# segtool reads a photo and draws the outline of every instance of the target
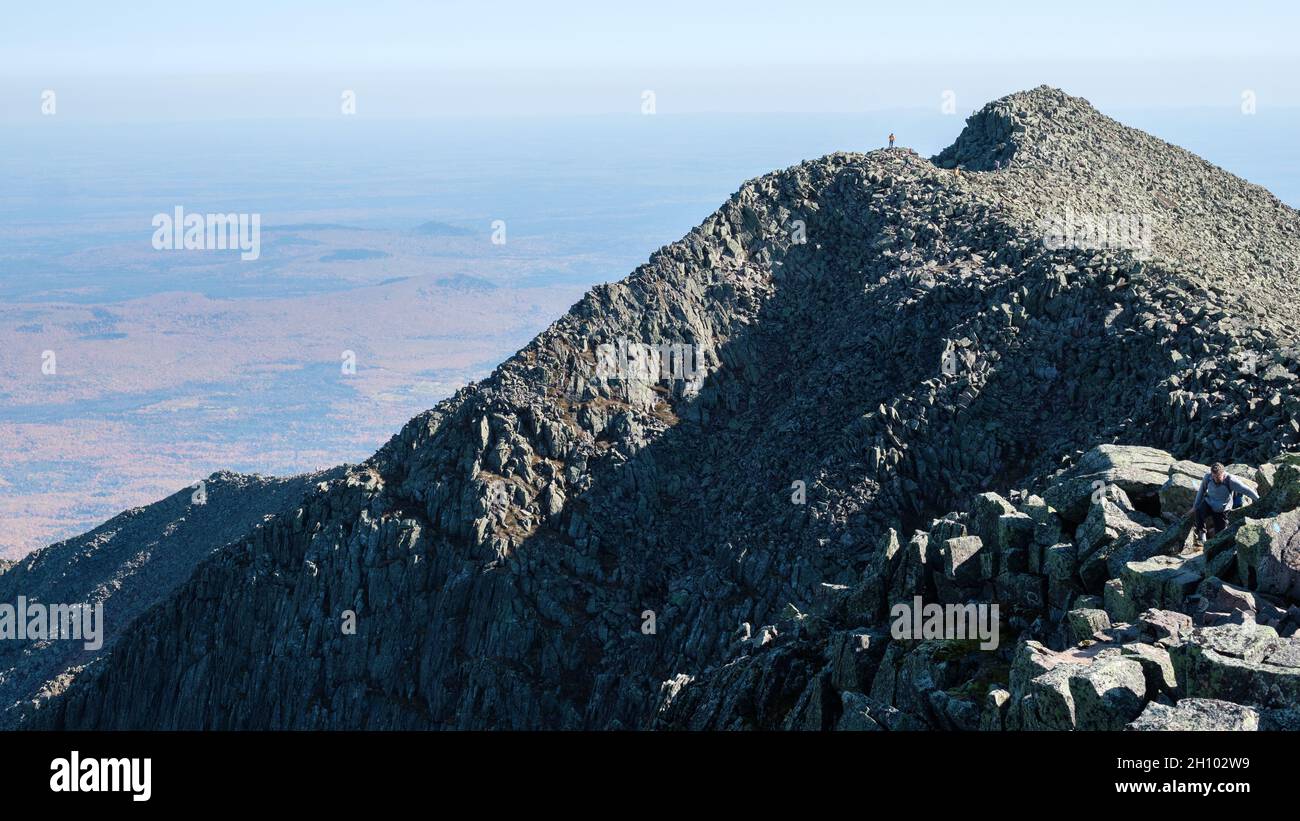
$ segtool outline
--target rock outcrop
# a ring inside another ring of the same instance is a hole
[[[1300,705],[1300,609],[1294,600],[1261,591],[1258,572],[1241,573],[1241,562],[1218,562],[1218,577],[1208,570],[1203,550],[1189,536],[1181,504],[1172,514],[1157,507],[1146,513],[1112,503],[1107,495],[1126,476],[1134,493],[1158,500],[1160,488],[1187,467],[1169,454],[1146,447],[1099,446],[1047,488],[1043,496],[982,494],[967,511],[945,515],[912,537],[911,543],[934,543],[936,536],[963,526],[994,533],[985,546],[993,572],[958,584],[946,564],[924,564],[918,573],[896,561],[889,577],[868,569],[856,587],[844,587],[789,638],[783,622],[776,625],[776,640],[680,687],[660,710],[661,727],[836,728],[851,706],[853,728],[862,728],[861,712],[891,708],[898,726],[938,729],[1259,729],[1261,714]],[[856,623],[884,624],[878,605],[865,614],[857,603],[882,601],[869,591],[887,588],[889,605],[921,597],[944,604],[997,603],[1002,607],[1001,634],[1011,640],[992,654],[969,641],[876,639],[878,662],[862,670],[862,654],[844,655],[845,639],[871,630]],[[798,705],[815,698],[829,706],[816,727],[795,714],[736,714],[749,673],[760,662],[766,672],[757,678],[770,688],[777,671],[798,669],[806,692],[788,703]],[[1133,544],[1144,547],[1098,589],[1084,575],[1092,551],[1104,549],[1085,525],[1104,509],[1116,533],[1150,529]],[[1255,545],[1260,525],[1252,513],[1267,513],[1291,493],[1300,477],[1289,454],[1264,467],[1281,478],[1256,505],[1246,506],[1218,539]],[[1043,499],[1073,501],[1081,478],[1102,475],[1105,483],[1070,522]],[[1021,515],[1035,522],[1028,542],[1006,525]],[[1277,552],[1252,551],[1248,562],[1273,564]],[[899,541],[892,533],[877,549],[882,561]],[[799,657],[797,669],[772,657]],[[1288,557],[1290,571],[1300,569],[1300,560]],[[989,510],[1003,526],[994,531]]]
[[[1288,305],[1297,302],[1300,216],[1270,195],[1182,150],[1105,118],[1081,100],[1043,87],[994,102],[973,117],[956,143],[931,161],[904,150],[831,155],[747,182],[720,210],[620,282],[598,287],[489,377],[414,419],[379,452],[201,560],[187,579],[134,620],[111,650],[24,718],[32,726],[70,728],[466,728],[1106,729],[1279,723],[1294,692],[1296,613],[1292,514],[1300,505],[1294,448],[1300,438],[1299,349]],[[1248,464],[1265,495],[1200,550],[1181,516],[1207,461]],[[999,648],[968,639],[892,636],[889,608],[918,598],[938,604],[999,604]],[[1118,243],[1071,229],[1075,216],[1119,212],[1142,223]]]
[[[8,638],[0,642],[0,728],[16,727],[23,715],[62,691],[84,667],[105,656],[138,617],[186,581],[202,559],[240,537],[269,517],[294,509],[311,488],[340,476],[343,469],[336,470],[284,479],[221,472],[150,506],[128,510],[86,534],[50,546],[4,568],[0,574],[0,603],[16,609],[20,598],[45,605],[102,605],[101,647],[87,649],[87,641]]]

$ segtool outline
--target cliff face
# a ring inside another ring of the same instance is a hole
[[[310,487],[340,475],[341,470],[284,479],[219,473],[150,506],[129,510],[84,535],[52,545],[0,568],[0,604],[17,609],[20,599],[45,605],[102,605],[103,623],[93,620],[89,626],[100,631],[97,642],[8,637],[0,643],[0,727],[12,728],[32,706],[62,691],[83,667],[105,656],[137,617],[165,598],[191,575],[197,562],[243,535],[266,517],[293,510]]]
[[[121,728],[543,728],[685,726],[884,726],[881,709],[899,726],[944,726],[928,693],[996,686],[1018,703],[1049,667],[1024,654],[1063,651],[1069,625],[1129,562],[1181,552],[1187,535],[1128,551],[1127,544],[1176,527],[1156,501],[1179,459],[1251,463],[1250,474],[1300,437],[1296,334],[1287,314],[1300,265],[1300,216],[1264,192],[1180,150],[1103,117],[1083,101],[1044,87],[992,103],[973,117],[955,144],[930,162],[906,150],[831,155],[747,182],[717,213],[620,282],[597,288],[492,375],[408,423],[379,453],[199,562],[187,580],[128,626],[110,654],[88,666],[67,689],[27,715],[35,726]],[[1001,651],[946,666],[951,650],[875,636],[888,602],[917,592],[959,601],[998,597],[1014,612]],[[1093,446],[1118,442],[1144,445],[1159,474],[1126,501],[1054,500],[1048,489],[1105,471]],[[979,535],[987,571],[943,582],[947,539]],[[691,357],[639,374],[627,351],[670,344]],[[931,688],[874,689],[878,668],[930,674]],[[1024,516],[1048,529],[1024,543],[997,530],[1000,516]],[[1078,531],[1100,504],[1100,534],[1081,543]],[[1056,586],[1048,590],[1046,548],[1054,546]],[[858,648],[850,677],[839,661],[849,643]],[[1164,691],[1142,689],[1139,711]],[[1229,581],[1218,564],[1198,577]]]

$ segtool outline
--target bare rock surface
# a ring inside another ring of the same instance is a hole
[[[187,580],[200,560],[261,524],[265,519],[292,509],[314,485],[331,480],[343,471],[337,470],[283,479],[221,472],[208,477],[198,486],[184,490],[154,504],[126,511],[89,533],[46,547],[9,566],[0,576],[0,603],[18,608],[19,598],[44,605],[102,605],[101,648],[87,649],[87,641],[12,638],[0,642],[0,726],[13,727],[32,706],[64,690],[82,668],[105,655],[147,609],[160,602]]]
[[[1102,116],[1083,100],[1043,87],[995,101],[972,117],[954,145],[930,161],[906,150],[833,154],[749,181],[714,214],[620,282],[598,287],[489,377],[415,418],[372,458],[210,549],[100,656],[26,718],[28,725],[68,728],[263,728],[1120,729],[1135,724],[1248,724],[1252,709],[1279,725],[1295,692],[1296,562],[1290,513],[1300,507],[1300,399],[1292,389],[1300,363],[1293,313],[1300,273],[1300,215],[1269,194],[1180,149]],[[1252,468],[1266,493],[1200,552],[1181,517],[1201,466],[1216,460]],[[916,598],[949,604],[998,603],[1000,647],[989,650],[968,639],[893,638],[889,609]],[[1121,212],[1150,221],[1142,246],[1046,241],[1076,215]],[[1230,610],[1209,609],[1204,592],[1214,579],[1255,597]],[[644,375],[624,353],[637,345],[669,352]],[[1233,703],[1212,717],[1191,698]]]

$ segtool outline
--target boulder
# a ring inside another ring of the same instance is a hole
[[[1078,566],[1077,551],[1073,544],[1067,543],[1058,543],[1044,549],[1043,570],[1043,575],[1050,579],[1067,580],[1073,578]]]
[[[1161,530],[1134,519],[1135,512],[1129,507],[1127,498],[1122,496],[1119,502],[1104,498],[1092,503],[1086,518],[1076,531],[1076,543],[1080,563],[1079,574],[1085,590],[1099,592],[1107,579],[1111,577],[1110,567],[1112,556],[1129,545],[1150,535],[1158,534]]]
[[[984,543],[992,548],[981,552],[981,572],[986,579],[998,574],[1028,572],[1030,566],[1030,549],[1034,544],[1034,539],[1037,523],[1026,514],[1015,511],[997,516],[995,525],[993,541]]]
[[[1207,576],[1214,576],[1236,580],[1237,574],[1237,547],[1235,538],[1238,528],[1234,523],[1230,522],[1228,527],[1222,532],[1209,539],[1203,546],[1202,552],[1205,557],[1205,569]]]
[[[1131,497],[1157,497],[1171,475],[1171,469],[1177,462],[1171,454],[1156,448],[1107,444],[1095,447],[1087,453],[1043,494],[1044,499],[1065,521],[1077,524],[1083,521],[1091,505],[1111,485],[1117,486]]]
[[[1078,594],[1073,601],[1073,609],[1104,609],[1104,602],[1101,596],[1089,594]]]
[[[928,719],[938,719],[935,724],[942,724],[941,717],[934,715],[930,697],[935,690],[948,690],[966,682],[974,666],[972,653],[979,653],[965,641],[927,640],[919,642],[890,642],[873,680],[870,696],[879,703],[892,705],[911,715]]]
[[[1276,627],[1288,616],[1288,611],[1273,604],[1250,591],[1227,583],[1215,577],[1207,577],[1198,588],[1197,593],[1200,599],[1196,612],[1202,623],[1207,624],[1252,621]],[[1217,618],[1211,619],[1211,614]]]
[[[1274,486],[1277,469],[1277,465],[1269,463],[1259,467],[1256,471],[1253,477],[1257,486],[1257,490],[1262,496],[1268,494]]]
[[[836,690],[869,691],[877,667],[888,643],[888,636],[886,632],[867,628],[832,633],[827,645],[827,654],[831,672],[831,684]]]
[[[1009,609],[1015,611],[1036,613],[1043,611],[1046,606],[1046,581],[1042,576],[1028,573],[1005,573],[998,576],[994,581],[995,598]]]
[[[1017,513],[1016,509],[1005,499],[997,493],[988,492],[977,495],[972,501],[967,522],[968,532],[980,538],[985,545],[996,546],[998,541],[998,520],[1003,515]]]
[[[890,527],[879,541],[869,557],[858,583],[853,586],[845,600],[845,617],[853,623],[867,623],[875,621],[884,615],[892,576],[901,560],[901,549],[896,531]]]
[[[811,679],[783,724],[782,729],[789,731],[818,731],[831,729],[838,717],[834,715],[839,706],[839,696],[830,685],[828,673],[824,671]]]
[[[1147,682],[1142,665],[1133,659],[1120,656],[1112,656],[1099,659],[1070,675],[1069,683],[1074,702],[1076,728],[1080,730],[1119,730],[1139,716],[1146,702]]]
[[[968,697],[943,690],[936,690],[929,693],[931,714],[935,716],[938,729],[953,731],[965,731],[972,732],[980,729],[982,711],[981,705]]]
[[[1146,696],[1149,701],[1162,694],[1178,697],[1179,693],[1176,676],[1168,649],[1164,647],[1138,642],[1121,645],[1121,656],[1132,659],[1142,666],[1147,686]]]
[[[1187,551],[1194,523],[1192,519],[1184,519],[1175,523],[1148,531],[1142,536],[1105,552],[1106,570],[1111,578],[1119,576],[1125,564],[1131,561],[1141,561],[1159,555],[1176,556]]]
[[[1285,707],[1300,703],[1300,638],[1281,638],[1272,627],[1247,622],[1195,629],[1191,639],[1170,649],[1176,678],[1186,696],[1213,698],[1266,707]]]
[[[1058,655],[1036,640],[1025,640],[1017,645],[1009,675],[1011,694],[1016,698],[1023,695],[1024,689],[1030,680],[1052,669],[1057,663]]]
[[[1209,466],[1185,460],[1179,460],[1170,464],[1166,483],[1158,490],[1162,514],[1181,517],[1189,511],[1204,477],[1210,470]]]
[[[1007,719],[1007,728],[1029,730],[1092,730],[1119,729],[1139,715],[1146,700],[1147,684],[1142,665],[1135,659],[1122,657],[1117,648],[1079,650],[1054,653],[1035,642],[1026,642],[1018,648],[1011,675],[1012,708]]]
[[[928,729],[924,722],[889,705],[881,703],[861,693],[851,692],[840,693],[842,713],[834,729],[849,731],[919,731]]]
[[[1271,461],[1257,476],[1264,475],[1267,481],[1267,493],[1260,487],[1261,499],[1242,511],[1252,518],[1264,518],[1295,509],[1300,507],[1300,453],[1284,453]]]
[[[986,696],[980,722],[980,729],[984,731],[1000,731],[1006,728],[1005,722],[1011,697],[1011,693],[1007,690],[999,687],[991,687]]]
[[[1124,729],[1136,731],[1251,731],[1260,729],[1260,713],[1252,707],[1215,699],[1193,698],[1183,698],[1172,706],[1155,702],[1149,703],[1138,718]]]
[[[965,514],[955,513],[933,521],[928,529],[930,540],[937,544],[941,544],[949,539],[961,537],[968,535],[968,530],[964,522]]]
[[[1090,639],[1099,631],[1106,630],[1111,627],[1111,621],[1105,610],[1099,609],[1076,609],[1067,612],[1067,632],[1069,641],[1075,644]]]
[[[924,594],[926,587],[926,581],[929,571],[930,552],[928,534],[918,531],[900,551],[900,557],[893,572],[889,589],[889,602],[908,601],[914,596]]]
[[[979,536],[964,536],[949,539],[942,543],[941,552],[944,574],[946,578],[962,585],[976,585],[983,579],[990,577],[982,572],[980,556],[984,546]]]
[[[1195,592],[1202,579],[1203,557],[1156,556],[1144,561],[1128,562],[1120,576],[1126,598],[1140,611],[1149,608],[1180,610],[1185,606],[1187,598]]]
[[[1261,710],[1260,715],[1260,730],[1267,731],[1280,731],[1293,732],[1300,731],[1300,707],[1285,707]]]
[[[1068,608],[1078,592],[1079,587],[1075,580],[1078,565],[1075,546],[1067,542],[1062,542],[1043,549],[1042,572],[1047,577],[1048,599],[1050,606],[1058,611],[1063,611]]]
[[[1030,496],[1018,503],[1020,511],[1031,518],[1034,522],[1033,538],[1027,547],[1027,570],[1032,573],[1043,573],[1043,555],[1046,548],[1060,542],[1065,538],[1063,524],[1056,512],[1040,496]]]
[[[1075,706],[1069,683],[1071,671],[1061,666],[1034,678],[1025,685],[1020,701],[1016,704],[1018,724],[1014,729],[1033,730],[1076,730]]]
[[[1104,608],[1114,623],[1130,623],[1136,618],[1139,611],[1125,589],[1122,579],[1116,578],[1107,581],[1103,587],[1103,594]]]
[[[841,714],[835,729],[843,731],[882,731],[885,729],[871,715],[874,705],[869,698],[861,693],[846,691],[841,693]]]
[[[1193,623],[1191,616],[1180,612],[1158,609],[1148,609],[1139,614],[1137,621],[1140,636],[1146,641],[1167,646],[1180,643],[1192,635]]]
[[[1238,579],[1252,590],[1300,601],[1300,510],[1291,510],[1266,519],[1247,518],[1237,531],[1235,537]]]

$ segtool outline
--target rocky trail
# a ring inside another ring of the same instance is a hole
[[[855,585],[824,585],[818,604],[807,614],[791,607],[732,662],[700,677],[667,682],[659,726],[699,729],[1017,730],[1300,729],[1300,538],[1300,456],[1288,455],[1257,468],[1231,468],[1262,493],[1260,501],[1233,513],[1229,527],[1202,546],[1195,543],[1185,513],[1208,467],[1174,459],[1164,451],[1132,446],[1099,446],[1039,496],[1017,491],[1010,500],[992,492],[977,496],[968,510],[944,516],[903,543],[892,529],[882,540]],[[892,641],[885,610],[916,595],[938,603],[1000,602],[1003,628],[1017,639],[1000,653],[987,653],[973,640]]]

